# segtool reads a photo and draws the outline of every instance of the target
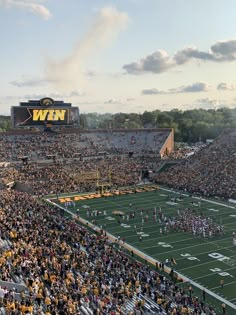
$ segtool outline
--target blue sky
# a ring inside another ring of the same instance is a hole
[[[183,110],[195,108],[210,108],[224,106],[234,107],[236,103],[236,0],[116,0],[111,1],[99,0],[0,0],[0,40],[1,44],[0,55],[0,67],[1,71],[0,82],[0,114],[10,114],[10,107],[22,101],[50,96],[56,100],[62,99],[80,107],[80,112],[142,112],[155,109],[168,110],[178,108]]]

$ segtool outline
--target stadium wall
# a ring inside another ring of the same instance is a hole
[[[174,130],[173,128],[171,129],[162,129],[165,130],[169,130],[170,132],[170,133],[164,144],[161,149],[160,152],[161,157],[165,155],[169,155],[174,149]]]

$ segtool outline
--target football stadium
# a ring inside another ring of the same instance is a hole
[[[78,127],[79,109],[71,104],[47,98],[22,103],[11,108],[12,129],[0,134],[0,212],[1,216],[0,241],[1,250],[0,263],[0,314],[26,314],[65,315],[69,314],[140,315],[152,314],[169,315],[201,315],[236,314],[236,149],[236,129],[228,128],[212,141],[192,150],[187,147],[176,150],[173,128],[108,129],[86,129]]]

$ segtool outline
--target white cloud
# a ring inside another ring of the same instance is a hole
[[[211,48],[212,52],[213,52],[218,60],[221,60],[222,58],[222,61],[227,60],[235,60],[236,58],[236,39],[233,39],[229,40],[219,41],[212,45]]]
[[[20,79],[14,80],[10,82],[9,83],[14,86],[19,87],[34,87],[43,85],[47,83],[47,81],[42,78],[32,77],[24,75],[22,75]]]
[[[165,91],[156,89],[157,88],[150,89],[146,89],[142,90],[142,94],[145,95],[165,95],[183,93],[189,93],[206,92],[210,90],[210,86],[208,83],[204,82],[197,82],[190,85],[184,86],[183,86],[176,88],[169,89]]]
[[[223,107],[230,107],[232,106],[232,102],[228,100],[213,99],[209,98],[200,98],[202,99],[198,99],[194,102],[194,106],[199,108],[200,107],[206,109],[215,109]]]
[[[176,65],[180,65],[185,63],[192,59],[196,59],[206,61],[214,61],[215,59],[214,55],[208,52],[199,51],[196,47],[187,47],[179,51],[175,54],[173,58]]]
[[[94,77],[98,75],[95,71],[92,70],[88,70],[84,72],[84,75],[88,77]]]
[[[196,82],[191,85],[180,87],[178,93],[193,92],[205,92],[210,90],[210,85],[208,83],[204,82]]]
[[[219,83],[217,86],[217,90],[228,91],[235,91],[236,89],[236,85],[231,84],[223,82]]]
[[[22,95],[12,96],[9,95],[4,97],[5,100],[38,100],[45,97],[50,97],[56,100],[60,100],[66,98],[66,99],[71,98],[75,98],[80,97],[85,95],[85,94],[79,91],[73,90],[68,93],[63,94],[63,93],[56,92],[46,93],[34,93]]]
[[[53,16],[52,15],[48,8],[44,5],[37,3],[37,1],[19,0],[0,0],[0,6],[2,6],[8,8],[17,8],[28,11],[32,13],[41,17],[46,20]]]
[[[86,95],[85,94],[81,92],[76,90],[73,90],[68,93],[61,93],[57,92],[59,93],[53,92],[55,93],[49,93],[49,95],[46,95],[52,98],[62,99],[66,98],[79,97]]]
[[[114,8],[110,7],[104,7],[99,13],[95,21],[83,39],[78,42],[77,43],[69,55],[62,60],[57,61],[53,59],[47,61],[46,68],[46,76],[48,80],[56,82],[57,87],[64,90],[77,88],[81,83],[84,77],[84,68],[85,68],[87,59],[93,54],[97,55],[98,51],[106,46],[120,31],[125,29],[129,21],[128,15],[124,12],[121,12]]]
[[[150,89],[146,89],[142,90],[142,94],[145,95],[154,95],[167,94],[166,91],[164,91],[154,88]]]
[[[109,100],[104,102],[104,104],[122,104],[121,100],[113,99],[114,98],[110,99]]]
[[[209,51],[202,51],[197,48],[198,47],[190,46],[182,49],[176,52],[176,54],[172,57],[169,56],[167,52],[163,50],[159,50],[137,61],[127,64],[123,66],[127,73],[134,74],[142,74],[146,72],[157,73],[161,73],[173,68],[191,61],[192,60],[204,61],[221,62],[227,62],[236,60],[236,39],[230,39],[232,40],[219,41],[212,45]]]
[[[124,68],[128,73],[135,74],[139,74],[143,72],[147,72],[160,73],[165,71],[174,66],[175,66],[175,64],[164,50],[158,50],[152,54],[147,56],[147,57],[140,59],[138,62],[134,62],[123,66],[123,70]]]
[[[126,101],[129,102],[135,101],[135,98],[127,98]]]

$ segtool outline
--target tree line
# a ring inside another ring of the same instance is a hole
[[[231,128],[236,128],[236,107],[233,109],[226,108],[212,109],[195,109],[183,111],[178,109],[174,109],[169,111],[162,111],[158,110],[150,111],[145,111],[142,113],[120,113],[112,114],[108,113],[104,114],[94,113],[80,113],[79,126],[82,129],[124,129],[147,128],[174,128],[175,136],[175,141],[192,143],[202,141],[204,142],[207,139],[213,139],[223,132],[224,129]],[[0,131],[5,131],[12,128],[11,121],[9,116],[0,116]]]
[[[80,127],[83,129],[123,129],[146,128],[174,128],[175,136],[175,141],[192,143],[202,141],[204,142],[207,139],[213,139],[222,133],[224,129],[231,128],[236,128],[236,107],[233,109],[226,108],[212,109],[195,109],[183,111],[178,109],[174,109],[170,111],[162,111],[158,110],[150,111],[145,111],[141,114],[135,113],[100,114],[96,113],[80,114]]]

